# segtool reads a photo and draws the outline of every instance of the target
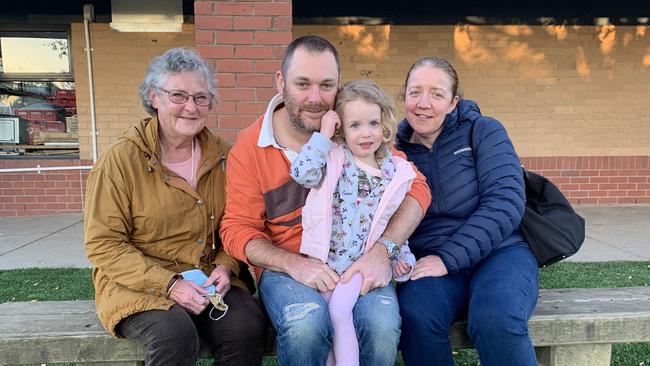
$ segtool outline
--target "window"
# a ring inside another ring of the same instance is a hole
[[[28,156],[78,156],[78,138],[76,118],[76,95],[67,30],[45,31],[21,31],[0,30],[0,157],[23,155]]]

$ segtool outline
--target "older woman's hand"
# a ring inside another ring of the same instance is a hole
[[[446,267],[438,255],[430,255],[421,258],[417,260],[414,268],[410,278],[412,280],[414,280],[425,277],[440,277],[444,276],[448,274]]]
[[[174,285],[169,295],[169,298],[188,311],[196,315],[200,314],[206,308],[210,301],[203,296],[208,292],[201,287],[190,281],[179,279]]]
[[[203,286],[207,286],[215,284],[217,293],[221,294],[223,298],[229,290],[231,286],[231,271],[227,266],[223,265],[217,265],[203,285]]]

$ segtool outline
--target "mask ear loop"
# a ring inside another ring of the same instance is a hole
[[[220,294],[216,293],[214,295],[209,297],[209,301],[212,303],[213,307],[210,311],[209,314],[210,319],[217,321],[224,317],[227,313],[229,306],[223,300]],[[222,315],[216,318],[215,319],[212,315],[212,311],[216,310],[223,311]]]

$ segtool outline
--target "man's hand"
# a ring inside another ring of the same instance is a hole
[[[203,285],[204,288],[213,284],[216,286],[216,292],[220,294],[224,297],[229,290],[231,286],[231,271],[227,266],[223,265],[217,265]]]
[[[338,274],[334,271],[325,263],[315,258],[307,257],[297,254],[295,259],[292,263],[287,272],[293,279],[305,285],[316,289],[321,292],[329,291],[334,289],[339,280]]]
[[[325,113],[321,119],[321,127],[319,132],[327,138],[331,139],[336,129],[340,127],[341,123],[339,115],[333,110],[329,110],[329,111]]]
[[[190,281],[178,279],[174,285],[168,297],[189,312],[196,315],[200,314],[206,308],[210,301],[203,296],[208,292],[201,287]]]
[[[448,274],[446,267],[439,256],[435,255],[431,255],[420,258],[416,263],[410,278],[414,280],[425,277],[440,277],[444,276]]]
[[[342,276],[341,279],[342,282],[348,282],[354,273],[360,273],[363,277],[363,283],[360,292],[361,295],[366,295],[371,289],[384,287],[389,283],[392,273],[391,264],[387,252],[386,247],[380,244],[376,244],[367,252],[354,262]]]

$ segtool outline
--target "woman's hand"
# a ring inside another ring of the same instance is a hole
[[[201,287],[190,281],[178,279],[169,294],[169,298],[185,309],[189,312],[196,315],[200,314],[206,308],[210,301],[203,296],[208,292]]]
[[[395,277],[399,277],[404,275],[408,273],[411,269],[411,266],[406,262],[402,260],[398,260],[395,266],[394,267],[394,273]]]
[[[220,294],[224,297],[229,290],[231,286],[231,271],[227,266],[223,265],[217,265],[203,285],[205,287],[209,286],[213,284],[216,286],[216,292]],[[243,270],[248,270],[244,268]]]
[[[319,132],[327,138],[331,139],[336,129],[340,127],[341,123],[339,115],[333,110],[330,110],[326,113],[325,113],[321,119],[321,126]]]
[[[425,277],[440,277],[444,276],[448,274],[446,267],[438,255],[430,255],[421,258],[417,260],[413,271],[410,278],[412,280],[414,280]]]

